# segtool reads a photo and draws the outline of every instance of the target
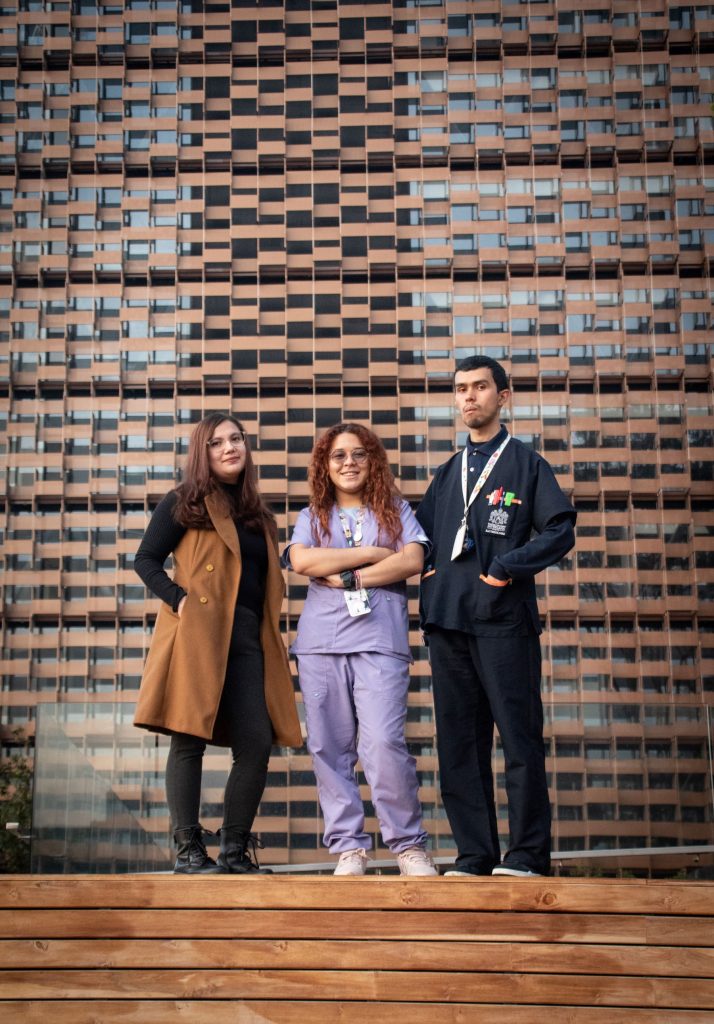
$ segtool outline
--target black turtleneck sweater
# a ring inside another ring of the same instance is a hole
[[[153,514],[135,557],[134,566],[136,572],[150,591],[176,611],[186,592],[169,577],[164,568],[165,561],[177,547],[187,528],[176,522],[174,515],[176,492],[171,490],[160,502]],[[238,519],[234,519],[242,557],[242,571],[236,604],[249,608],[258,615],[262,616],[268,567],[267,547],[263,531],[246,528]],[[230,493],[231,488],[226,485],[225,489]]]

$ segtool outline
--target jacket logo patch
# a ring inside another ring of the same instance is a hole
[[[510,515],[509,511],[514,506],[523,503],[516,496],[514,492],[508,490],[504,487],[500,486],[487,495],[487,502],[492,510],[485,528],[484,533],[504,537],[508,533]]]
[[[494,508],[491,512],[485,529],[485,533],[492,534],[499,536],[505,536],[507,530],[509,519],[509,513],[504,509],[498,508]]]

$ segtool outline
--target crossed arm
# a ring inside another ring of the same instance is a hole
[[[339,573],[351,569],[360,568],[361,583],[366,588],[382,586],[401,581],[420,572],[423,566],[424,550],[421,544],[411,541],[398,551],[378,546],[364,546],[349,548],[308,547],[297,542],[290,547],[290,562],[293,570],[299,574],[319,579],[326,585],[338,588],[344,588]]]

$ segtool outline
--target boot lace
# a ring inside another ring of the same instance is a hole
[[[251,832],[245,836],[244,845],[244,851],[246,856],[259,868],[260,866],[257,854],[257,849],[264,849],[264,844],[261,837]]]

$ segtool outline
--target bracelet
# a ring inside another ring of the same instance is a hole
[[[345,570],[339,574],[343,584],[343,588],[346,590],[354,590],[357,588],[356,581],[356,575],[354,570]]]

